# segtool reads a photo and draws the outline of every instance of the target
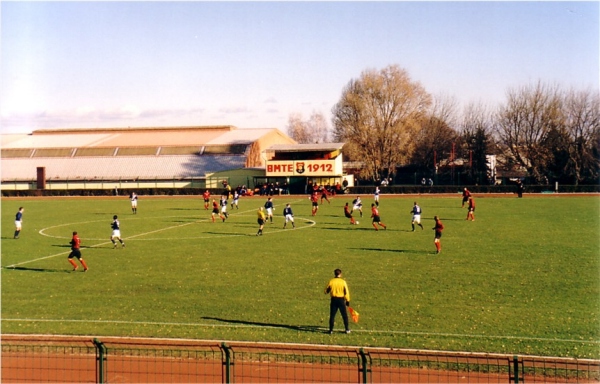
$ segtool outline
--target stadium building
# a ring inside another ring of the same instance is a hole
[[[331,183],[342,179],[342,144],[300,145],[276,128],[239,129],[233,126],[195,126],[185,127],[114,128],[98,129],[40,129],[28,134],[1,134],[1,179],[3,192],[32,190],[89,191],[94,189],[108,191],[133,189],[144,190],[199,188],[222,188],[223,182],[233,185],[246,185],[251,191],[265,183],[282,183],[290,185],[293,193],[302,192],[309,181],[322,183],[326,180]]]

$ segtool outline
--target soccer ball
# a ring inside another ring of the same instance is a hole
[[[356,221],[356,225],[359,225],[359,221]]]

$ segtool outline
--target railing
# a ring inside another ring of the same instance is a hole
[[[367,383],[415,382],[441,382],[445,383],[464,382],[512,383],[545,382],[600,382],[600,360],[523,356],[477,353],[407,350],[382,348],[367,348],[307,345],[244,343],[225,343],[185,340],[96,338],[82,337],[52,337],[17,335],[2,335],[1,377],[2,383],[53,382],[87,382],[104,383],[121,382],[134,383],[233,382],[290,383],[320,382]]]

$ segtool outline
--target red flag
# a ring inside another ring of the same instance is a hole
[[[357,311],[350,307],[348,307],[349,311],[353,321],[356,323],[358,323],[360,314]]]

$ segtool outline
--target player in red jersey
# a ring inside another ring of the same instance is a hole
[[[374,226],[375,230],[379,230],[378,229],[377,225],[381,226],[382,228],[387,229],[387,226],[383,223],[382,223],[380,218],[379,213],[377,206],[373,203],[371,205],[371,218],[373,218],[372,225]]]
[[[316,216],[316,214],[318,210],[319,207],[318,202],[319,197],[318,196],[318,192],[316,191],[314,192],[313,192],[310,199],[311,199],[312,205],[312,216]]]
[[[210,197],[210,193],[207,189],[203,194],[204,206],[205,210],[207,210],[209,209]]]
[[[473,198],[469,196],[468,201],[468,213],[466,219],[467,220],[469,220],[469,217],[473,222],[475,219],[474,215],[475,207],[475,203]]]
[[[325,186],[320,186],[321,200],[321,204],[323,204],[323,200],[325,199],[330,205],[330,201],[328,197],[329,192]]]
[[[220,213],[219,204],[214,198],[212,201],[213,208],[211,214],[212,222],[215,222],[215,215],[219,215],[219,216],[223,221],[225,220],[224,216]]]
[[[356,222],[354,218],[353,219],[352,214],[350,210],[349,205],[350,204],[346,203],[344,209],[344,213],[345,217],[349,218],[350,220],[350,224],[356,224]]]
[[[435,226],[431,229],[435,230],[435,234],[434,243],[436,247],[436,252],[438,255],[441,251],[441,245],[440,240],[442,236],[442,232],[444,228],[443,224],[438,216],[434,216],[435,224]]]
[[[80,244],[81,242],[77,232],[74,230],[71,242],[70,241],[71,247],[71,252],[68,257],[68,261],[73,267],[73,271],[76,271],[78,269],[78,265],[76,263],[72,258],[77,258],[83,267],[85,272],[89,269],[82,257],[80,249]]]
[[[465,187],[462,193],[462,206],[460,207],[464,208],[465,203],[466,203],[471,195],[470,191]]]

